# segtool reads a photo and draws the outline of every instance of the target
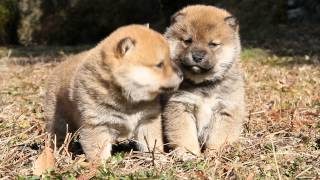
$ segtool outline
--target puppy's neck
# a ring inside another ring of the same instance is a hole
[[[197,83],[191,80],[187,79],[185,79],[180,86],[180,88],[184,89],[190,87],[197,87],[201,88],[206,87],[214,87],[218,85],[219,83],[220,85],[221,79],[217,79],[207,80]]]

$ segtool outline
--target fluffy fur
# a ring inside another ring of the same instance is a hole
[[[220,148],[222,144],[234,142],[239,136],[241,132],[242,123],[246,115],[244,97],[244,85],[241,68],[239,62],[241,48],[238,29],[239,29],[237,21],[231,14],[224,10],[211,6],[195,5],[186,7],[174,14],[172,18],[172,23],[165,33],[170,45],[170,53],[173,60],[182,70],[185,78],[177,92],[170,96],[166,96],[166,102],[163,115],[163,122],[165,138],[170,147],[182,149],[190,151],[195,154],[199,154],[204,148]]]
[[[146,151],[147,149],[144,137],[146,137],[151,147],[157,139],[157,147],[160,151],[163,145],[160,113],[159,94],[164,91],[176,89],[181,81],[181,77],[173,67],[169,55],[169,47],[165,39],[158,33],[143,26],[137,25],[131,25],[118,29],[96,46],[95,48],[71,57],[56,67],[48,80],[47,94],[45,100],[45,113],[48,124],[47,127],[50,133],[57,136],[58,144],[61,144],[65,136],[67,124],[71,133],[79,129],[81,145],[85,153],[90,160],[107,159],[111,154],[111,144],[122,139],[132,138],[137,141],[141,150]]]

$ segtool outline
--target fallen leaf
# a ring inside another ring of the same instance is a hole
[[[39,156],[37,160],[35,161],[34,166],[33,174],[39,176],[47,170],[53,168],[54,168],[55,164],[55,160],[52,148],[51,149],[49,145],[46,145],[43,151]]]
[[[204,172],[199,170],[194,172],[196,173],[195,174],[198,178],[199,179],[204,180],[208,180],[209,178],[205,176]]]
[[[255,173],[250,173],[246,179],[247,180],[254,180]]]

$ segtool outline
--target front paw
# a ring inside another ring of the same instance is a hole
[[[103,162],[110,158],[111,156],[112,144],[107,144],[101,149],[100,153],[100,157],[99,158],[101,162]]]
[[[180,147],[172,151],[172,154],[175,159],[180,160],[186,162],[184,161],[188,161],[196,159],[198,157],[199,153],[194,153],[184,148]]]

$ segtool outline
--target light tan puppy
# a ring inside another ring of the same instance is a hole
[[[241,49],[237,22],[235,18],[226,11],[212,6],[196,5],[186,7],[175,14],[172,18],[172,24],[167,30],[165,34],[170,44],[171,56],[174,61],[182,70],[185,78],[177,92],[167,98],[163,116],[165,137],[171,148],[176,148],[190,151],[195,154],[199,154],[203,148],[212,148],[216,149],[227,143],[235,141],[239,136],[241,132],[242,123],[245,117],[244,86],[242,74],[239,63],[239,58]]]
[[[71,57],[59,65],[55,69],[48,79],[48,85],[45,103],[45,114],[48,121],[48,131],[57,136],[58,144],[61,144],[65,136],[67,124],[71,132],[79,129],[81,145],[85,153],[90,160],[107,159],[111,154],[111,147],[112,143],[123,139],[132,138],[137,141],[141,150],[146,152],[147,148],[144,136],[152,147],[157,139],[157,147],[161,150],[163,145],[162,138],[162,132],[160,114],[159,93],[170,90],[176,89],[180,83],[182,78],[173,67],[169,55],[169,47],[165,39],[158,33],[144,26],[136,25],[131,25],[118,29],[94,48],[87,51]]]

